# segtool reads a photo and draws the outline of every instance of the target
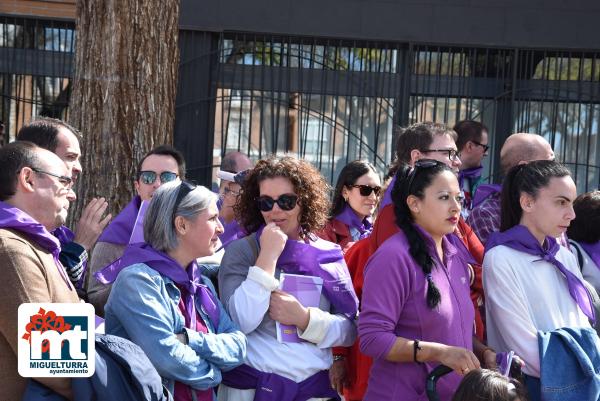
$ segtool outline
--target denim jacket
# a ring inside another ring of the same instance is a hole
[[[173,393],[175,380],[196,389],[203,390],[216,387],[222,380],[221,371],[228,371],[242,364],[245,358],[247,342],[245,336],[231,319],[218,300],[220,314],[219,325],[216,329],[196,300],[197,309],[207,325],[209,333],[205,334],[184,327],[184,318],[177,307],[182,294],[172,280],[162,275],[147,265],[140,263],[128,267],[120,272],[113,286],[105,309],[106,315],[106,332],[129,339],[141,347],[162,377],[164,385]],[[189,343],[186,345],[179,341],[176,335],[186,330]],[[202,279],[214,294],[214,287],[204,275]]]
[[[600,400],[600,340],[594,329],[588,327],[584,328],[562,328],[547,332],[538,331],[538,341],[540,353],[541,379],[541,399],[548,401],[595,401]]]

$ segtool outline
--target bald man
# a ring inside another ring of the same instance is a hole
[[[536,160],[554,160],[555,156],[551,145],[540,135],[528,133],[517,133],[508,137],[501,149],[500,154],[500,162],[502,173],[505,174],[514,166]],[[484,245],[491,233],[499,230],[500,226],[500,218],[501,204],[500,197],[501,185],[480,185],[473,201],[474,207],[469,216],[467,222],[475,232]]]

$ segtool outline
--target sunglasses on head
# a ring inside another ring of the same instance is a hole
[[[139,175],[139,180],[143,183],[149,185],[154,184],[157,178],[157,173],[153,171],[141,171]],[[158,175],[161,183],[162,184],[173,181],[178,177],[178,173],[168,172],[163,172]]]
[[[373,191],[377,197],[378,196],[379,196],[381,190],[381,186],[377,186],[373,187],[368,185],[350,185],[350,187],[354,188],[358,188],[359,190],[360,195],[365,197],[370,196]]]
[[[193,184],[186,181],[182,181],[180,185],[178,190],[176,199],[173,210],[173,215],[172,217],[173,221],[174,221],[177,210],[179,206],[185,197],[192,191],[197,187]]]
[[[267,212],[272,210],[276,203],[279,207],[279,208],[285,211],[289,211],[295,208],[297,204],[298,196],[293,194],[284,194],[279,196],[276,200],[268,196],[261,196],[256,199],[259,209],[264,212]]]
[[[419,171],[430,168],[435,167],[439,165],[445,165],[445,164],[436,160],[430,159],[420,159],[415,162],[413,167],[409,174],[409,179],[408,188],[409,194],[414,180]]]

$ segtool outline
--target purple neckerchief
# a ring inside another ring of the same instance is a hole
[[[74,238],[74,234],[70,229],[65,226],[61,226],[59,227],[50,233],[55,236],[59,241],[62,247],[63,245],[73,242]]]
[[[591,297],[585,286],[578,277],[571,272],[555,257],[560,248],[560,246],[555,238],[547,236],[545,240],[545,248],[538,241],[531,233],[528,228],[522,225],[517,225],[503,232],[496,232],[492,233],[486,244],[486,252],[495,247],[500,245],[504,245],[516,250],[526,253],[530,255],[539,256],[543,260],[552,264],[566,277],[570,295],[589,319],[595,322],[595,313]]]
[[[222,383],[228,387],[245,390],[250,389],[255,389],[255,395],[253,401],[305,401],[312,398],[322,398],[340,400],[340,398],[336,391],[331,387],[328,371],[321,371],[298,383],[292,380],[276,374],[262,372],[247,365],[242,365],[227,372],[223,372],[222,377]]]
[[[582,242],[578,242],[578,243],[586,252],[590,257],[592,260],[596,265],[599,270],[600,268],[600,241],[597,242],[593,244]]]
[[[389,183],[382,199],[379,205],[379,211],[382,211],[385,206],[392,203],[391,194],[394,186],[396,182],[396,174],[395,174],[392,179]]]
[[[502,186],[498,184],[483,184],[478,186],[473,198],[472,204],[472,208],[474,208],[481,204],[484,201],[493,194],[501,192]]]
[[[239,224],[236,219],[232,220],[230,223],[226,223],[220,218],[219,218],[224,228],[224,232],[219,236],[222,244],[221,249],[226,247],[230,243],[240,238],[247,236],[247,234],[243,228]]]
[[[0,201],[0,228],[11,229],[25,234],[34,242],[52,254],[59,273],[71,291],[73,288],[69,280],[66,272],[59,259],[59,255],[61,249],[59,240],[49,232],[48,232],[44,226],[36,221],[26,213],[18,208],[4,202]]]
[[[362,220],[347,203],[342,211],[342,212],[335,217],[336,220],[340,221],[346,225],[351,229],[353,228],[359,232],[359,238],[352,240],[356,241],[368,237],[371,233],[373,228],[372,221],[371,217],[366,217]]]
[[[477,178],[481,177],[481,174],[483,169],[482,165],[478,167],[465,169],[459,171],[458,176],[459,186],[461,190],[464,190],[464,180],[467,179]]]
[[[135,196],[131,202],[114,218],[98,239],[98,242],[103,242],[121,245],[128,245],[141,204],[141,199],[139,196]]]
[[[185,300],[185,310],[190,315],[186,317],[186,324],[189,320],[189,328],[196,330],[196,312],[194,300],[194,295],[199,297],[202,309],[207,314],[214,326],[216,333],[219,322],[219,310],[217,302],[209,288],[202,283],[200,270],[194,260],[185,270],[176,261],[166,254],[156,250],[146,243],[129,244],[124,252],[123,256],[93,275],[103,284],[109,284],[115,281],[120,271],[128,266],[139,263],[144,263],[164,276],[186,289]]]
[[[307,243],[288,239],[283,251],[277,261],[276,267],[289,274],[296,274],[319,277],[323,279],[323,292],[338,313],[344,313],[350,318],[355,318],[358,308],[358,301],[340,246],[330,242],[317,238]],[[256,233],[256,240],[259,241],[264,227],[261,227]]]

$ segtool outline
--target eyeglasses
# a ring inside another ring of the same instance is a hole
[[[229,189],[231,188],[226,187],[222,189],[224,190],[223,191],[220,197],[223,198],[229,195],[231,195],[237,197],[240,193],[240,192]]]
[[[375,196],[379,196],[381,190],[381,186],[377,186],[373,187],[368,185],[350,185],[350,187],[355,188],[359,188],[359,191],[360,195],[365,197],[370,196],[372,192],[375,192]]]
[[[285,211],[289,211],[295,208],[297,204],[298,196],[293,194],[284,194],[279,196],[276,200],[268,196],[261,196],[256,199],[259,209],[264,212],[267,212],[272,210],[276,203],[279,207],[279,208]]]
[[[417,174],[422,170],[435,167],[439,165],[445,165],[445,164],[436,160],[430,159],[421,159],[416,161],[413,168],[409,174],[409,179],[407,191],[409,195],[412,187],[413,182]]]
[[[158,175],[160,180],[161,184],[164,184],[168,182],[174,181],[178,177],[178,173],[168,172],[162,172],[159,176],[155,171],[141,171],[139,174],[139,180],[143,183],[149,185],[154,184]]]
[[[472,140],[470,141],[476,145],[483,147],[484,151],[484,153],[488,151],[490,147],[489,145],[479,143],[479,142]]]
[[[186,181],[182,181],[179,187],[176,199],[173,210],[172,216],[172,220],[174,221],[176,214],[176,212],[183,199],[192,191],[197,187],[193,184]]]
[[[69,189],[73,181],[71,177],[59,175],[43,170],[37,168],[31,167],[31,170],[36,171],[34,172],[49,175],[58,178],[58,181],[65,187]]]
[[[448,154],[448,159],[452,161],[456,161],[460,159],[460,154],[457,150],[453,149],[426,149],[422,151],[423,153],[436,152],[444,152]]]

